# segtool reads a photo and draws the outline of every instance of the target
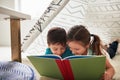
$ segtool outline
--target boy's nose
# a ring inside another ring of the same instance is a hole
[[[62,52],[62,50],[60,50],[59,49],[58,54],[61,54]]]

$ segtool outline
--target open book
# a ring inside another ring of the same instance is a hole
[[[92,56],[94,55],[88,56],[86,55],[82,56],[84,55],[74,56],[70,56],[63,59],[59,57],[61,56],[51,55],[41,55],[39,56],[28,56],[28,58],[32,63],[37,70],[40,74],[41,76],[45,76],[58,79],[63,80],[100,80],[100,79],[102,76],[105,70],[105,61],[106,57],[104,56]]]

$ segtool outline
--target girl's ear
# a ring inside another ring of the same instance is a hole
[[[87,47],[85,48],[89,48],[90,44],[89,44],[85,46]]]

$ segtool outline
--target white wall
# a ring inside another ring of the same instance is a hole
[[[9,20],[5,20],[7,21],[3,20],[1,21],[0,22],[0,46],[10,46],[10,29]],[[0,0],[0,6],[3,6],[8,7],[14,9],[15,7],[15,0]]]
[[[0,21],[0,46],[9,46],[10,44],[10,29],[9,20],[5,21]]]
[[[8,20],[0,20],[0,46],[10,46],[11,44],[11,39],[10,34],[11,36],[10,29],[10,21]],[[36,20],[25,20],[21,21],[21,22],[20,26],[21,24],[21,42],[23,38],[28,32],[30,28],[31,30],[31,27],[33,27],[33,25],[34,25]],[[0,0],[0,6],[3,6],[14,9],[19,9],[14,6],[16,6],[15,3],[16,0]]]
[[[0,0],[0,4],[1,6],[5,6],[11,8],[13,8],[14,10],[15,6],[15,0]]]
[[[11,36],[10,27],[10,21],[8,20],[3,20],[1,21],[0,22],[0,46],[10,46],[11,45],[10,42],[11,44],[11,39],[10,34]],[[33,28],[34,23],[35,25],[36,20],[23,20],[20,22],[21,36],[21,43],[23,39],[28,33],[31,28],[32,26]]]
[[[0,46],[10,46],[10,41],[11,43],[10,38],[10,25],[9,20],[5,21],[0,21]],[[19,2],[22,0],[4,0],[0,0],[0,6],[3,6],[11,8],[17,10],[15,9],[20,10],[25,13],[31,11],[29,12],[33,12],[32,13],[36,11],[36,10],[32,10],[31,7],[31,5],[27,5],[29,4],[27,3],[26,3],[28,8],[30,9],[23,8],[24,9],[26,10],[21,10],[23,9],[19,7],[16,6],[16,3],[18,1]],[[21,21],[21,43],[24,37],[24,35],[25,37],[27,33],[28,35],[28,33],[31,28],[32,27],[33,27],[38,19],[36,17],[33,21],[33,18],[32,19],[32,20],[25,20]],[[44,0],[40,2],[38,7],[38,5],[34,5],[35,3],[35,0],[33,5],[32,3],[32,7],[33,6],[36,7],[37,11],[39,12],[35,14],[40,16],[38,18],[41,16],[44,11],[45,8],[46,10],[46,8],[49,3],[50,2],[53,0]],[[19,4],[17,4],[17,5],[21,5]],[[25,4],[24,6],[22,5],[24,8]],[[41,7],[41,9],[38,8]],[[31,16],[32,17],[33,17],[33,15]],[[30,13],[28,14],[30,15]],[[37,0],[36,1],[37,3]]]

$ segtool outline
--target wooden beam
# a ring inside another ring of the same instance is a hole
[[[11,46],[12,52],[11,50],[12,54],[12,61],[17,61],[21,62],[21,44],[20,31],[20,19],[10,19],[10,23],[11,35]]]

